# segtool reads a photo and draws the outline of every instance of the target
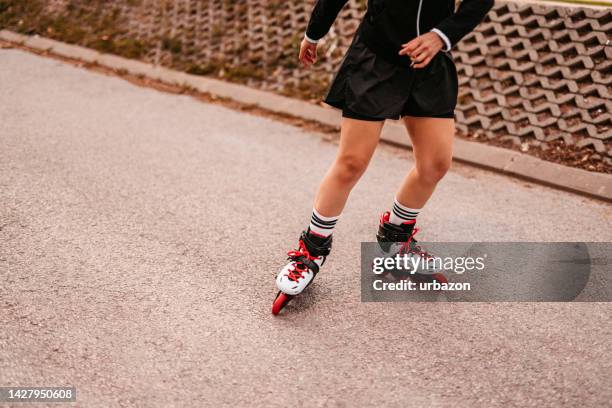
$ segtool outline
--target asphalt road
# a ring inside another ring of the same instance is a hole
[[[0,51],[0,385],[43,386],[75,385],[79,406],[308,406],[555,407],[566,406],[601,407],[612,401],[612,307],[607,303],[361,303],[359,285],[359,242],[373,240],[380,212],[391,204],[396,186],[412,163],[408,152],[382,145],[353,196],[336,230],[334,253],[310,290],[276,319],[269,312],[275,292],[274,277],[309,216],[315,187],[333,158],[336,146],[317,135],[271,120],[132,85],[128,82],[15,50]],[[456,164],[420,217],[422,239],[437,241],[612,241],[611,205],[462,165]]]

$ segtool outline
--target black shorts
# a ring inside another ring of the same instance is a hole
[[[398,119],[403,116],[453,118],[457,99],[458,83],[456,68],[451,56],[440,51],[425,68],[416,69],[394,63],[377,55],[362,42],[357,34],[347,52],[324,101],[331,106],[341,109],[345,117],[364,120]]]

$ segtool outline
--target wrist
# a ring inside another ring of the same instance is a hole
[[[442,43],[442,47],[441,49],[446,52],[450,51],[452,47],[452,45],[450,41],[446,35],[440,30],[436,28],[435,28],[430,31],[434,33],[435,33],[441,41]]]
[[[304,39],[308,42],[312,44],[316,44],[320,41],[319,40],[315,40],[311,38],[305,33],[304,35]]]

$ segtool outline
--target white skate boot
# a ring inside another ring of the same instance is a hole
[[[331,249],[332,237],[318,239],[317,237],[312,237],[308,231],[303,231],[299,239],[298,249],[289,251],[288,254],[289,263],[277,274],[276,283],[279,291],[273,304],[272,313],[276,315],[295,296],[299,294],[307,288],[312,282],[314,278],[319,271]]]

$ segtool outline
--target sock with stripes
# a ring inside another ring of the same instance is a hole
[[[323,238],[329,237],[332,233],[337,221],[339,216],[330,217],[324,216],[317,212],[317,210],[313,208],[313,210],[309,227],[310,231],[312,235],[317,236]]]
[[[389,222],[395,225],[400,225],[408,221],[415,220],[421,209],[415,209],[407,207],[403,205],[395,198],[393,208],[390,215]]]

